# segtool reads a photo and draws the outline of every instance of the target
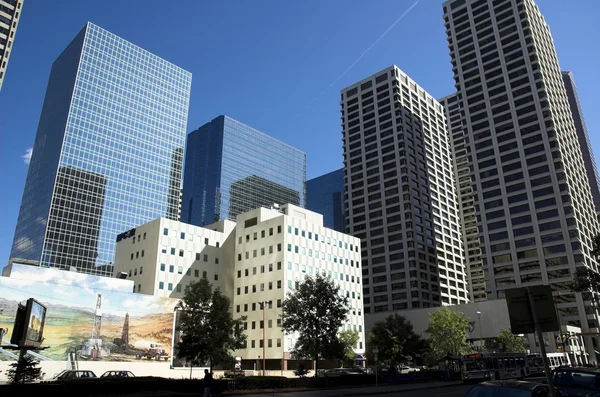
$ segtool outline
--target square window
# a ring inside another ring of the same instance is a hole
[[[164,289],[164,282],[160,281],[159,284],[159,289],[162,290]]]
[[[272,339],[268,339],[267,343],[268,341],[268,343],[267,347],[270,348],[272,348]]]
[[[178,268],[178,274],[182,274],[183,272],[183,268],[184,267],[180,266]]]
[[[174,272],[174,265],[169,265],[169,272],[172,273]]]
[[[171,248],[170,253],[172,254],[170,255],[175,255],[175,248]]]
[[[277,347],[281,347],[281,338],[277,338],[276,343],[277,343],[276,345]]]
[[[168,228],[164,228],[163,231],[163,235],[168,236]]]
[[[277,228],[277,233],[282,233],[282,227],[280,224]]]
[[[197,278],[199,278],[199,271],[200,270],[196,269],[194,271],[194,276]]]
[[[218,281],[218,274],[215,274],[214,276],[214,280],[217,281]]]
[[[160,264],[160,269],[161,271],[165,271],[165,269],[166,265],[163,263]]]
[[[184,240],[185,238],[185,234],[186,233],[182,232],[180,234],[180,239]]]
[[[181,292],[181,285],[179,284],[177,284],[176,288],[176,292]]]
[[[168,290],[171,291],[173,290],[173,285],[172,283],[168,283]]]
[[[207,278],[207,271],[203,271],[202,273],[202,277],[205,278]]]
[[[205,245],[209,245],[209,239],[207,238],[205,238],[204,243]]]
[[[208,262],[208,255],[206,254],[203,255],[203,260],[204,262]]]
[[[277,262],[277,270],[281,270],[282,266],[281,262]]]

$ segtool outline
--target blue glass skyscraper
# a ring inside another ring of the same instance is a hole
[[[343,168],[324,175],[308,180],[306,184],[307,196],[307,209],[322,214],[323,218],[324,226],[335,230],[341,232],[345,233],[344,204],[344,170]]]
[[[306,157],[305,153],[231,118],[222,115],[189,134],[187,143],[184,176],[181,221],[200,226],[224,219],[235,220],[238,214],[258,207],[289,203],[305,208]]]
[[[191,80],[190,73],[162,59],[91,23],[87,23],[83,29],[53,63],[36,136],[17,223],[11,254],[12,260],[24,259],[38,261],[41,266],[65,268],[73,267],[82,272],[110,275],[118,233],[159,217],[177,219]]]

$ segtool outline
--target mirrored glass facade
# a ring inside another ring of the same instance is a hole
[[[344,199],[343,195],[344,189],[344,170],[343,168],[324,175],[308,180],[306,184],[307,194],[307,209],[322,214],[324,226],[340,232],[345,232],[344,203]]]
[[[39,261],[42,266],[66,268],[75,267],[80,272],[110,275],[115,251],[117,234],[158,217],[178,219],[181,176],[191,81],[190,73],[89,22],[53,64],[41,114],[12,247],[11,258]]]
[[[183,222],[201,226],[225,219],[235,220],[238,214],[259,207],[290,203],[305,208],[306,157],[305,153],[229,117],[219,116],[188,135],[185,165],[181,218]]]

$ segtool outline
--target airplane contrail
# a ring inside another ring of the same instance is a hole
[[[383,32],[367,49],[363,51],[357,59],[341,74],[322,92],[313,99],[311,103],[317,100],[321,97],[339,81],[343,77],[381,40],[411,11],[421,0],[416,0],[412,5]],[[310,103],[305,108],[305,109],[309,107]],[[297,116],[300,114],[298,112]]]

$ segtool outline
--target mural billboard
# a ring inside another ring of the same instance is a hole
[[[69,356],[76,355],[78,360],[130,361],[151,362],[171,360],[172,353],[174,308],[178,300],[132,293],[132,281],[115,279],[59,270],[22,265],[18,265],[8,277],[0,277],[0,328],[8,328],[11,334],[18,305],[32,297],[46,307],[42,347],[47,348],[39,353],[52,360],[66,361]],[[27,331],[35,338],[36,326]],[[10,360],[7,356],[0,355],[0,360]]]

